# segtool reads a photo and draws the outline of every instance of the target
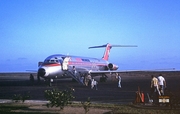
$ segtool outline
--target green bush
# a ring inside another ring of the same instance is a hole
[[[49,102],[48,104],[47,102],[47,107],[55,107],[53,106],[57,107],[60,107],[60,110],[63,110],[66,105],[71,104],[71,100],[75,97],[72,95],[72,93],[74,89],[71,88],[71,89],[61,91],[57,89],[49,90],[45,90],[45,97]]]

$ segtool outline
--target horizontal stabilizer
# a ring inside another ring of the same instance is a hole
[[[93,48],[97,48],[106,47],[108,45],[104,45],[100,46],[95,46],[89,47],[89,49]]]
[[[136,45],[110,45],[113,47],[139,47]]]
[[[111,47],[139,47],[136,45],[108,45]],[[106,45],[96,46],[89,47],[89,49],[94,48],[100,48],[105,47],[109,44],[104,44]]]

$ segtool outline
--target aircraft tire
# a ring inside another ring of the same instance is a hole
[[[49,83],[49,87],[53,86],[52,85],[52,81],[51,80],[53,79],[49,79],[48,82]]]
[[[37,81],[40,82],[40,76],[37,76]]]
[[[107,78],[106,80],[106,77],[100,77],[100,82],[106,82]]]

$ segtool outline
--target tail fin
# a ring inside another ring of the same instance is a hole
[[[107,44],[99,46],[95,46],[89,47],[89,49],[94,48],[99,48],[106,47],[105,50],[104,54],[102,58],[102,59],[107,60],[109,59],[110,49],[113,47],[138,47],[135,45],[112,45],[108,43]]]

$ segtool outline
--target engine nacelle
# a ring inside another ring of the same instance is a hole
[[[110,63],[108,65],[109,70],[117,70],[118,68],[118,66],[114,64]]]

